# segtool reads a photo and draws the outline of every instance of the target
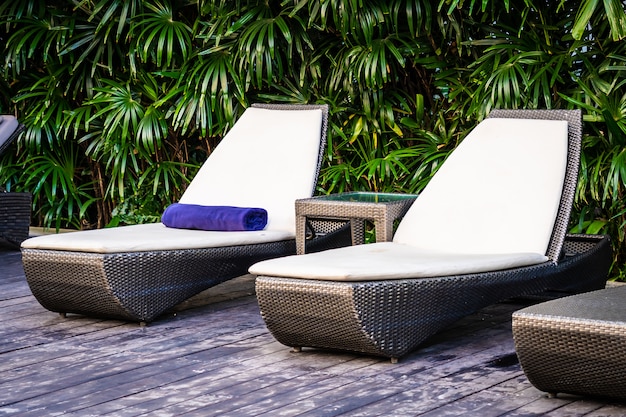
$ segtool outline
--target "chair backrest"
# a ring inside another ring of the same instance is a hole
[[[268,212],[267,230],[287,230],[295,234],[295,200],[312,196],[315,188],[326,141],[328,110],[327,105],[267,105],[255,104],[244,112],[210,155],[181,198],[180,203],[208,205],[226,205],[265,208]]]
[[[6,149],[13,141],[19,134],[24,127],[18,122],[17,118],[11,115],[0,115],[0,157]]]
[[[578,173],[581,133],[580,112],[567,113],[565,118],[562,111],[521,111],[495,111],[475,128],[451,154],[420,195],[399,226],[393,241],[436,251],[470,253],[514,253],[525,252],[546,254],[551,260],[557,260],[561,249],[569,216]]]
[[[490,112],[488,118],[512,118],[554,120],[563,120],[568,122],[568,157],[564,183],[559,210],[555,222],[554,229],[546,255],[551,259],[556,260],[560,257],[568,228],[574,199],[578,182],[582,144],[583,127],[582,118],[582,113],[581,109],[571,110],[512,110],[498,109]]]

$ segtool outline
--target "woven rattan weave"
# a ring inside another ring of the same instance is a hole
[[[32,194],[23,192],[0,192],[0,239],[17,246],[23,241],[28,238],[31,215],[31,206]]]
[[[246,273],[249,266],[258,261],[284,255],[295,254],[295,239],[286,241],[205,249],[195,249],[103,254],[60,250],[22,249],[22,259],[26,277],[33,294],[44,307],[52,311],[62,313],[74,313],[143,322],[150,322],[170,308],[196,294],[219,283]],[[349,238],[349,229],[338,224],[336,228],[319,235],[319,239],[311,245],[318,250],[345,244]],[[323,110],[321,139],[317,170],[319,169],[325,146],[328,112],[327,105],[257,105],[253,106],[269,109],[305,110],[318,108]]]
[[[23,241],[28,238],[31,215],[31,206],[32,194],[23,192],[6,192],[2,186],[0,186],[0,240],[17,246]],[[25,129],[24,125],[20,124],[17,127],[6,140],[0,141],[0,157],[7,150],[9,146],[19,135]]]
[[[513,332],[516,349],[523,370],[532,384],[539,389],[554,395],[560,392],[585,395],[608,397],[626,401],[626,302],[626,286],[619,286],[558,299],[538,304],[513,313]]]
[[[428,337],[449,324],[483,307],[510,297],[539,293],[549,289],[585,290],[603,288],[612,255],[607,237],[567,237],[572,244],[564,244],[577,179],[582,131],[581,111],[495,110],[489,117],[564,120],[568,121],[569,144],[565,183],[556,222],[547,253],[549,261],[539,265],[486,273],[428,278],[389,280],[362,282],[338,282],[259,276],[256,281],[257,295],[262,315],[269,329],[279,342],[297,348],[306,346],[347,350],[397,358],[414,349]],[[564,251],[572,252],[575,256],[563,256]]]
[[[536,266],[489,273],[431,278],[361,282],[336,282],[270,277],[257,277],[256,290],[262,314],[268,327],[276,339],[285,345],[299,348],[305,346],[347,350],[395,358],[399,358],[412,350],[437,331],[485,306],[507,298],[568,287],[572,291],[603,288],[611,256],[608,238],[601,236],[570,236],[565,245],[581,252],[574,252],[557,264],[547,263]],[[572,283],[578,283],[580,287],[574,288]]]

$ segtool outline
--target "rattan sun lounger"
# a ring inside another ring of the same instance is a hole
[[[312,196],[326,142],[327,105],[255,105],[245,111],[204,164],[181,198],[182,203],[190,204],[256,207],[267,209],[269,222],[264,230],[236,232],[189,230],[167,228],[161,223],[84,231],[36,237],[22,243],[22,256],[26,278],[35,297],[46,309],[63,314],[74,313],[143,322],[150,322],[173,306],[210,287],[246,273],[249,266],[260,260],[295,253],[295,199]],[[320,238],[319,248],[334,244],[335,233],[329,233]]]
[[[31,214],[31,203],[32,197],[30,193],[22,192],[7,192],[4,188],[0,186],[0,242],[6,242],[17,247],[24,240],[28,238]],[[24,129],[24,125],[20,123],[14,116],[8,115],[0,115],[0,157]]]
[[[256,290],[261,313],[269,330],[279,342],[299,350],[303,347],[338,349],[390,357],[393,361],[413,350],[439,330],[483,307],[508,298],[566,288],[571,291],[596,289],[604,286],[611,256],[607,238],[601,237],[565,236],[577,182],[582,130],[581,111],[496,110],[469,135],[446,161],[403,218],[392,242],[355,246],[261,262],[252,266],[250,272],[257,275]]]
[[[558,393],[566,393],[610,398],[626,401],[626,285],[614,287],[549,301],[525,308],[513,314],[513,332],[516,350],[523,370],[531,383],[537,388],[554,396]]]

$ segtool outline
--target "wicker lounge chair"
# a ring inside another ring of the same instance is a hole
[[[32,197],[30,193],[20,192],[7,192],[4,188],[0,186],[0,241],[18,247],[20,243],[28,237],[29,232],[31,209],[31,203]],[[0,157],[19,135],[23,131],[24,127],[14,116],[8,115],[0,115]]]
[[[442,166],[401,221],[392,242],[355,246],[261,262],[252,266],[249,271],[256,275],[256,291],[261,313],[270,331],[278,341],[297,350],[304,346],[345,350],[389,357],[394,361],[414,349],[435,332],[487,305],[512,297],[542,292],[549,289],[590,290],[604,287],[610,260],[610,248],[605,237],[565,236],[578,174],[582,125],[581,112],[533,110],[519,111],[496,110],[473,130]]]
[[[237,232],[190,230],[165,227],[162,223],[127,226],[42,236],[26,240],[22,245],[22,258],[26,277],[33,294],[46,309],[63,314],[74,313],[148,323],[173,306],[210,287],[246,273],[249,266],[260,260],[295,253],[295,222],[294,203],[296,199],[311,196],[315,186],[326,139],[327,119],[327,105],[254,105],[245,111],[204,164],[181,198],[181,204],[220,205],[265,208],[268,213],[268,224],[264,230]],[[335,236],[330,233],[319,239],[330,242]]]
[[[532,384],[537,388],[554,396],[558,393],[566,393],[610,398],[626,401],[626,302],[626,286],[619,286],[553,300],[528,307],[514,313],[512,320],[515,345],[522,369]]]

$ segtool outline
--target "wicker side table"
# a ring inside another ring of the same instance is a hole
[[[618,286],[553,300],[525,308],[514,313],[512,323],[516,349],[523,370],[531,383],[537,388],[554,396],[559,392],[584,395],[598,396],[626,400],[626,302],[626,286]]]
[[[306,250],[306,224],[308,220],[315,219],[340,220],[349,221],[351,225],[352,243],[357,245],[364,242],[364,220],[371,220],[374,224],[377,242],[390,241],[393,235],[393,224],[394,220],[401,218],[408,210],[418,195],[407,194],[364,192],[349,192],[315,197],[297,200],[295,204],[296,216],[296,248],[297,254],[304,254]]]

